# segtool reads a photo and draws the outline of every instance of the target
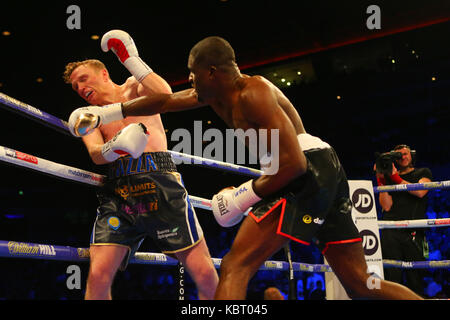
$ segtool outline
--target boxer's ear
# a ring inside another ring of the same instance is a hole
[[[217,70],[218,69],[214,66],[210,66],[209,72],[209,76],[212,76]]]
[[[101,73],[103,81],[106,82],[110,79],[109,73],[106,68],[105,68],[101,70]]]

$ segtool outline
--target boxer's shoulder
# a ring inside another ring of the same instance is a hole
[[[139,84],[139,83],[133,76],[128,78],[127,79],[121,86],[124,98],[126,99],[126,101],[137,98],[140,96],[138,92]]]

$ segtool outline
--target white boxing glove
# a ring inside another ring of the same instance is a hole
[[[249,180],[237,188],[226,189],[213,196],[211,203],[211,206],[214,216],[219,224],[224,227],[230,227],[236,225],[242,220],[245,213],[254,204],[262,199],[253,191],[253,180]]]
[[[111,30],[103,35],[101,42],[101,49],[105,52],[112,50],[121,62],[127,69],[135,78],[139,83],[149,74],[154,71],[139,57],[138,51],[134,42],[130,35],[126,32],[121,30]]]
[[[122,155],[129,154],[135,159],[142,155],[144,151],[147,144],[149,135],[145,126],[141,123],[134,123],[127,126],[118,132],[113,138],[103,145],[102,150],[102,154],[105,160],[112,162],[119,158]]]
[[[122,108],[122,103],[116,103],[114,104],[107,105],[100,107],[96,106],[84,107],[74,110],[71,114],[69,118],[68,125],[71,133],[76,136],[80,137],[86,135],[90,133],[96,128],[104,124],[123,119]]]

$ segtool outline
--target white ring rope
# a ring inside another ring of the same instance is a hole
[[[63,178],[101,187],[104,176],[80,169],[67,166],[33,156],[11,149],[0,146],[2,150],[0,153],[0,160],[18,165]],[[69,132],[67,122],[42,111],[34,107],[6,95],[0,92],[0,105],[11,111],[30,117],[35,120],[59,131]],[[169,151],[175,159],[181,160],[184,163],[194,164],[256,177],[261,175],[262,171],[233,164],[181,153],[174,151]],[[422,219],[424,220],[396,221],[378,221],[380,229],[387,228],[441,227],[450,225],[449,219]],[[436,182],[401,185],[374,187],[374,192],[401,191],[422,189],[438,189],[450,187],[450,181],[444,181],[440,182]],[[211,200],[190,195],[189,198],[195,207],[207,210],[211,210]]]
[[[37,157],[12,149],[0,146],[0,160],[5,162],[62,178],[96,186],[102,186],[105,176],[80,169],[64,165]],[[11,110],[27,116],[60,131],[67,133],[68,129],[66,122],[19,101],[0,92],[0,101]],[[180,160],[184,163],[201,165],[223,170],[257,177],[261,175],[262,171],[232,164],[185,154],[173,151],[169,151],[175,159]],[[450,219],[423,219],[419,220],[387,221],[378,221],[379,229],[396,228],[441,227],[450,225]],[[450,187],[450,181],[425,183],[380,187],[374,187],[374,192],[415,190],[424,189],[441,189]],[[385,266],[391,266],[409,268],[441,267],[448,268],[450,261],[430,261],[418,264],[408,262],[384,260]],[[194,207],[211,210],[211,200],[190,195],[189,198]],[[324,272],[331,271],[328,267],[323,270],[322,265],[310,265],[295,263],[296,271]],[[135,263],[142,263],[146,260],[164,260],[163,254],[145,253],[136,253]],[[286,262],[272,261],[267,261],[261,269],[283,269]],[[221,259],[212,258],[215,266],[219,267]]]
[[[69,180],[100,187],[101,187],[106,176],[61,164],[31,155],[12,149],[6,147],[0,146],[0,161],[2,161],[13,164],[17,166],[23,167]],[[211,210],[211,201],[206,199],[190,195],[189,198],[194,206],[204,209]]]
[[[12,149],[0,146],[0,161],[8,162],[12,164],[55,176],[62,178],[96,186],[102,186],[105,176],[77,168],[64,165],[37,157]],[[411,228],[442,227],[450,225],[450,219],[445,218],[443,219],[429,219],[413,220],[391,221],[378,221],[379,229],[398,228]],[[200,197],[189,195],[189,199],[194,207],[207,210],[211,210],[211,200],[205,199]]]
[[[0,92],[0,106],[8,110],[30,118],[39,122],[56,130],[61,131],[71,136],[67,122],[30,105],[20,101]],[[234,164],[182,153],[169,150],[173,158],[181,161],[186,164],[200,165],[212,168],[255,177],[261,176],[263,171]],[[405,184],[382,186],[374,186],[374,193],[385,192],[409,191],[418,190],[445,189],[450,188],[450,181]]]

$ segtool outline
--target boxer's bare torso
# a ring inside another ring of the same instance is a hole
[[[284,113],[290,121],[294,128],[297,135],[305,132],[305,130],[301,120],[296,110],[291,103],[279,89],[263,77],[259,76],[252,76],[242,75],[242,77],[237,85],[238,89],[234,92],[235,94],[230,96],[228,106],[224,107],[220,102],[216,103],[211,103],[211,106],[215,111],[227,124],[230,128],[240,128],[244,130],[251,128],[260,129],[261,125],[250,121],[258,111],[256,108],[251,108],[254,110],[250,110],[250,114],[245,114],[245,111],[249,109],[247,105],[244,105],[246,100],[245,96],[251,94],[260,94],[265,89],[269,89],[271,94],[275,97],[276,105],[281,109],[274,112],[284,112]],[[268,111],[260,108],[259,112],[266,112]],[[253,117],[249,117],[251,114]]]
[[[119,131],[131,123],[143,123],[150,134],[147,145],[144,151],[145,152],[167,151],[167,141],[164,128],[159,114],[149,116],[129,117],[122,120],[113,122],[100,127],[99,129],[105,142],[111,140],[117,133]],[[125,83],[120,86],[121,93],[121,99],[115,102],[125,102],[139,97],[146,94],[138,88],[139,84],[134,78],[129,78]]]
[[[143,96],[153,94],[141,84],[133,77],[128,78],[122,85],[118,85],[111,81],[106,70],[99,71],[87,65],[81,65],[74,70],[70,76],[72,87],[85,101],[92,105],[96,105],[101,106],[113,103],[125,102]],[[83,141],[94,163],[99,164],[103,164],[107,163],[101,153],[101,146],[110,140],[122,129],[132,123],[143,123],[146,127],[150,135],[146,146],[143,152],[148,152],[167,151],[167,142],[164,128],[159,114],[155,114],[150,116],[143,116],[129,117],[122,120],[112,122],[94,130],[92,134],[82,137]],[[147,77],[156,77],[156,81],[159,81],[154,73]]]

